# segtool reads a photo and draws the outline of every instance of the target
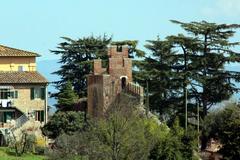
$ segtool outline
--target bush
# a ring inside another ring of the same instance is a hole
[[[115,111],[107,115],[107,117],[94,120],[88,124],[91,125],[84,131],[74,133],[76,134],[70,135],[65,134],[59,136],[56,140],[54,148],[48,151],[47,154],[50,159],[73,159],[77,157],[80,159],[102,160],[123,159],[130,160],[135,159],[144,160],[148,159],[157,160],[163,160],[178,159],[176,160],[194,159],[193,153],[194,149],[193,137],[195,138],[194,133],[192,137],[192,132],[187,135],[184,132],[183,128],[179,127],[178,121],[174,127],[170,129],[167,125],[163,123],[159,125],[154,119],[140,118],[135,112],[123,110],[123,112],[121,111]]]
[[[66,133],[64,134],[70,134],[70,135],[77,131],[81,130],[84,127],[85,123],[85,119],[84,114],[83,112],[79,112],[70,111],[66,112],[59,112],[55,113],[45,126],[42,128],[41,128],[44,135],[50,138],[56,139],[59,135]]]
[[[213,112],[207,116],[204,122],[204,131],[209,139],[212,138],[219,139],[222,145],[222,147],[219,152],[223,155],[224,159],[235,160],[239,159],[240,155],[240,142],[239,144],[240,138],[240,111],[240,107],[235,104],[230,104],[224,107],[224,109]]]
[[[163,124],[159,127],[154,127],[155,131],[152,130],[152,138],[155,143],[151,143],[155,145],[153,145],[150,151],[149,159],[154,160],[163,160],[161,159],[168,160],[176,159],[179,160],[191,159],[195,159],[198,158],[193,155],[195,149],[197,149],[197,145],[196,141],[197,137],[196,132],[191,129],[188,130],[188,134],[185,133],[183,128],[179,126],[179,121],[180,120],[176,119],[171,129],[167,128],[166,130],[166,125]],[[155,125],[152,122],[151,125]]]
[[[44,155],[46,148],[47,147],[40,146],[36,146],[35,149],[35,154],[40,155]]]
[[[9,146],[10,148],[15,150],[15,152],[16,156],[20,156],[24,153],[29,152],[34,153],[35,151],[35,142],[36,136],[33,134],[29,134],[27,131],[23,130],[22,131],[21,135],[17,135],[19,136],[17,137],[16,138],[14,134],[14,138],[10,140]]]
[[[89,120],[88,125],[84,130],[79,130],[72,134],[68,134],[66,133],[61,135],[56,138],[55,144],[52,149],[48,150],[47,154],[50,159],[72,159],[77,158],[81,159],[100,160],[143,160],[150,159],[154,160],[167,159],[165,160],[175,159],[179,160],[184,159],[193,159],[194,144],[192,136],[185,134],[183,128],[179,127],[179,122],[177,119],[171,129],[164,123],[161,124],[153,118],[149,118],[133,105],[133,101],[123,96],[120,101],[116,101],[110,109],[106,113],[104,116]]]

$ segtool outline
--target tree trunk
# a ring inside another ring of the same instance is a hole
[[[201,150],[205,150],[207,146],[208,138],[204,132],[205,131],[202,131],[201,142]],[[203,99],[203,110],[202,119],[204,119],[207,115],[207,101],[205,100],[205,96]]]

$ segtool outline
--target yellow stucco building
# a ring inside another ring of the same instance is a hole
[[[4,128],[19,127],[30,118],[43,123],[47,121],[47,86],[48,82],[37,70],[36,59],[39,55],[35,53],[21,50],[0,45],[0,128]]]

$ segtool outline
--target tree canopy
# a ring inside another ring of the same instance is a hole
[[[57,50],[51,50],[51,52],[57,55],[60,55],[60,59],[59,63],[61,63],[62,64],[60,70],[59,70],[53,73],[58,75],[61,77],[60,81],[55,82],[57,89],[61,89],[64,84],[70,80],[76,93],[81,97],[86,96],[87,88],[87,84],[86,77],[92,70],[92,60],[95,59],[100,58],[104,60],[108,59],[107,58],[107,47],[110,43],[111,42],[111,38],[110,38],[105,35],[103,37],[99,36],[100,37],[95,37],[93,36],[80,38],[76,40],[70,39],[72,38],[63,37],[61,38],[65,41],[58,45]]]
[[[92,36],[80,38],[76,40],[65,37],[61,37],[65,41],[57,45],[57,50],[51,50],[51,52],[57,55],[60,55],[60,59],[59,63],[62,63],[61,68],[57,71],[53,73],[59,75],[61,79],[58,81],[54,82],[57,89],[61,90],[65,84],[69,81],[71,81],[74,91],[78,94],[80,98],[87,96],[87,75],[91,73],[93,69],[93,60],[98,58],[102,59],[103,67],[108,67],[108,49],[109,45],[127,45],[129,49],[129,57],[133,58],[134,56],[142,57],[145,53],[139,49],[137,49],[137,45],[138,41],[134,40],[130,40],[118,41],[112,42],[112,38],[105,35],[97,37]]]
[[[63,111],[72,110],[74,106],[75,106],[79,99],[78,96],[73,89],[73,87],[70,81],[69,81],[61,87],[64,87],[62,88],[61,88],[60,92],[57,97],[58,101],[56,106],[59,110]]]
[[[150,108],[160,113],[174,113],[174,115],[184,113],[184,104],[188,103],[188,111],[190,117],[195,115],[197,102],[201,108],[200,112],[202,119],[206,116],[209,109],[214,105],[224,100],[228,100],[233,94],[239,91],[239,89],[234,82],[239,82],[240,78],[240,72],[226,70],[226,65],[240,61],[240,54],[234,50],[240,43],[238,42],[232,42],[232,38],[240,25],[234,24],[222,24],[210,23],[205,21],[185,23],[177,21],[171,21],[174,23],[179,25],[184,29],[185,34],[171,35],[162,40],[149,40],[147,45],[144,46],[150,51],[146,55],[143,61],[138,62],[139,69],[136,74],[136,80],[144,86],[146,82],[144,81],[148,79],[150,86],[149,90],[150,94]],[[175,107],[172,111],[171,106]]]
[[[239,159],[240,155],[240,142],[239,144],[240,136],[240,131],[239,133],[240,127],[240,108],[238,105],[234,104],[228,104],[222,110],[218,110],[211,113],[207,116],[204,122],[203,129],[204,133],[209,138],[207,139],[214,138],[215,140],[219,140],[222,145],[222,147],[219,152],[224,155],[224,159],[228,159],[235,160]]]
[[[65,112],[58,111],[60,112],[56,112],[42,129],[43,134],[48,137],[54,139],[63,134],[67,134],[70,135],[77,131],[82,130],[85,125],[85,116],[83,112],[77,112],[73,111]]]

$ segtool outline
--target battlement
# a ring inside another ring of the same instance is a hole
[[[140,103],[143,104],[144,96],[144,91],[143,87],[135,83],[131,82],[130,82],[126,85],[125,92],[127,93],[135,96],[139,98],[140,99]]]
[[[109,48],[108,52],[108,56],[111,58],[128,58],[129,56],[129,49],[127,45],[111,45]]]
[[[113,45],[109,47],[108,52],[109,59],[108,60],[108,68],[103,68],[101,59],[95,59],[93,63],[93,74],[88,76],[88,113],[93,116],[100,116],[104,114],[108,109],[108,108],[114,100],[116,98],[120,95],[121,91],[132,95],[140,100],[140,103],[143,103],[143,88],[136,84],[132,83],[132,61],[129,57],[129,52],[128,54],[129,49],[127,45]]]
[[[131,82],[132,80],[132,60],[129,58],[128,53],[128,46],[125,45],[121,46],[114,45],[109,47],[108,54],[109,55],[108,68],[103,68],[102,65],[102,60],[100,59],[95,59],[93,63],[93,71],[94,75],[108,74],[112,76],[114,80],[115,79],[118,79],[123,76],[127,77],[128,82]]]
[[[103,68],[102,65],[102,60],[100,59],[95,59],[93,63],[94,72],[93,70],[95,76],[96,75],[100,75],[106,72],[106,68]]]

